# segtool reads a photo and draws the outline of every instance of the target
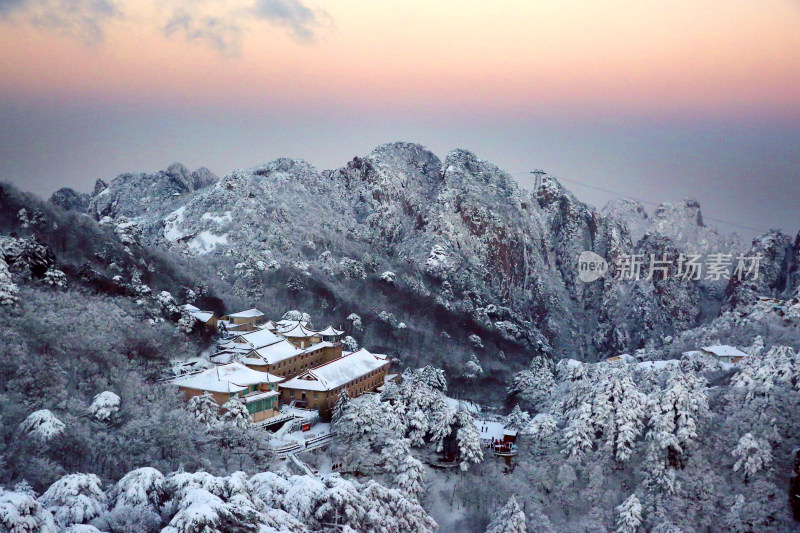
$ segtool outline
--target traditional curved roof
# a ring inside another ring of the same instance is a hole
[[[327,336],[337,336],[341,335],[345,332],[344,331],[335,329],[334,327],[329,325],[328,327],[322,330],[316,332],[320,335]]]
[[[292,328],[281,332],[281,335],[288,338],[303,338],[310,337],[318,335],[318,333],[312,330],[305,327],[299,322]]]

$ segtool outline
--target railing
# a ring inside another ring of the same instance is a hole
[[[289,455],[298,451],[302,450],[301,446],[296,442],[291,444],[277,448],[273,449],[273,451],[277,457],[281,458],[285,458]]]

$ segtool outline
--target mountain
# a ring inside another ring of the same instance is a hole
[[[103,223],[134,225],[146,245],[162,247],[184,260],[211,265],[236,288],[243,301],[255,298],[293,276],[308,281],[323,298],[308,298],[309,304],[338,310],[333,319],[344,320],[344,302],[352,301],[356,294],[375,304],[373,315],[385,311],[418,331],[428,328],[423,319],[452,338],[453,331],[445,331],[448,321],[511,345],[510,350],[589,359],[660,343],[661,338],[714,319],[722,309],[752,301],[756,293],[783,294],[796,282],[798,250],[787,236],[776,236],[761,246],[777,248],[764,259],[765,278],[746,295],[737,280],[615,280],[584,283],[577,277],[576,258],[584,250],[595,251],[616,268],[627,254],[675,258],[680,254],[739,253],[746,251],[740,239],[705,225],[697,200],[659,205],[652,214],[635,201],[616,200],[599,210],[578,200],[552,176],[544,176],[535,190],[524,189],[507,172],[463,149],[453,150],[442,160],[418,143],[385,144],[337,169],[320,171],[301,159],[280,159],[249,169],[239,169],[219,179],[204,168],[191,172],[179,163],[155,174],[125,174],[96,186],[85,212]],[[453,341],[457,361],[469,357],[468,332]],[[414,318],[409,302],[437,308]],[[397,274],[390,290],[379,280],[385,270]],[[81,204],[58,199],[73,197],[63,191],[52,201],[64,206]],[[497,343],[497,352],[484,355],[495,360],[508,350]]]

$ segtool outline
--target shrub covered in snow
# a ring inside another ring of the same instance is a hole
[[[358,350],[358,342],[351,336],[345,336],[342,340],[342,344],[347,351],[354,351]]]
[[[48,441],[62,434],[66,427],[52,412],[46,409],[42,409],[32,413],[21,423],[20,428],[22,431],[42,441]]]
[[[59,531],[51,513],[36,499],[35,494],[15,491],[7,491],[0,487],[0,531],[11,533],[55,533]]]
[[[65,274],[61,270],[51,267],[45,273],[43,280],[44,283],[52,287],[57,288],[63,288],[67,286],[67,279]]]
[[[0,305],[8,306],[16,304],[19,300],[18,295],[18,287],[13,281],[7,264],[3,257],[3,251],[0,247]]]
[[[96,475],[79,473],[65,476],[53,484],[40,498],[41,503],[52,513],[57,524],[61,527],[66,527],[75,524],[85,524],[105,511],[106,495],[102,489],[100,480]]]
[[[119,411],[121,400],[118,395],[110,391],[104,391],[95,396],[89,409],[91,414],[97,419],[103,422],[107,422]]]

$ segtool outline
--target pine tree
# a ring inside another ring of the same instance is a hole
[[[250,415],[243,400],[237,396],[232,396],[229,401],[222,406],[226,411],[223,416],[222,419],[225,424],[228,424],[241,429],[247,428],[251,422]]]
[[[515,405],[515,406],[507,418],[505,426],[507,428],[519,431],[523,431],[528,427],[531,422],[531,419],[529,414],[521,409],[519,405]]]
[[[461,457],[460,468],[463,471],[467,471],[469,467],[469,463],[479,463],[483,461],[483,453],[480,440],[480,436],[471,414],[462,403],[456,414],[456,424],[459,426],[456,434],[456,439]]]
[[[15,305],[19,300],[18,295],[18,287],[12,280],[8,265],[3,257],[3,251],[0,247],[0,305],[9,306]]]
[[[739,441],[732,453],[738,459],[733,468],[736,471],[742,470],[745,477],[745,483],[747,483],[751,477],[763,469],[769,466],[772,460],[771,448],[768,441],[764,439],[757,439],[750,433],[746,433]]]
[[[616,533],[635,533],[642,522],[642,507],[639,500],[634,493],[620,505],[616,507],[617,517],[616,522]]]
[[[424,489],[424,469],[422,463],[411,455],[409,439],[391,439],[386,442],[381,454],[385,462],[385,470],[393,475],[394,484],[415,501]]]
[[[408,436],[411,446],[420,446],[424,445],[424,439],[429,429],[427,418],[421,409],[415,409],[407,414],[407,426]]]
[[[494,514],[491,521],[486,530],[486,533],[527,533],[526,519],[525,515],[517,503],[515,496],[512,495],[506,504]]]
[[[46,409],[41,409],[30,414],[20,425],[20,429],[24,432],[42,441],[48,441],[62,434],[67,426],[62,422],[50,411]]]
[[[521,398],[531,403],[542,411],[541,407],[545,404],[555,384],[555,379],[553,371],[553,366],[550,360],[540,356],[536,356],[532,360],[528,368],[516,374],[514,377],[512,385],[508,388],[510,394],[516,394]]]
[[[89,409],[91,414],[98,420],[102,422],[106,422],[110,421],[120,408],[121,399],[118,395],[110,391],[104,391],[95,396]]]
[[[571,459],[580,460],[584,454],[592,449],[594,440],[594,430],[592,426],[591,415],[591,408],[589,404],[583,404],[569,414],[569,420],[564,433],[563,442],[564,444],[563,453]]]
[[[331,419],[332,426],[335,426],[337,422],[341,417],[345,411],[349,402],[350,402],[350,397],[347,388],[343,388],[339,395],[338,394],[337,400],[332,410],[332,421]]]
[[[219,406],[212,396],[209,392],[204,392],[203,394],[192,397],[187,404],[187,409],[194,417],[198,421],[210,428],[216,425],[220,422]]]
[[[59,529],[56,524],[51,513],[42,506],[36,499],[35,494],[25,491],[7,491],[0,487],[0,531],[12,533],[57,533]]]
[[[105,510],[106,496],[101,487],[101,480],[95,474],[82,474],[78,473],[65,476],[53,483],[41,497],[40,501],[53,515],[56,522],[60,527],[65,528],[73,524],[83,524],[100,515]]]

